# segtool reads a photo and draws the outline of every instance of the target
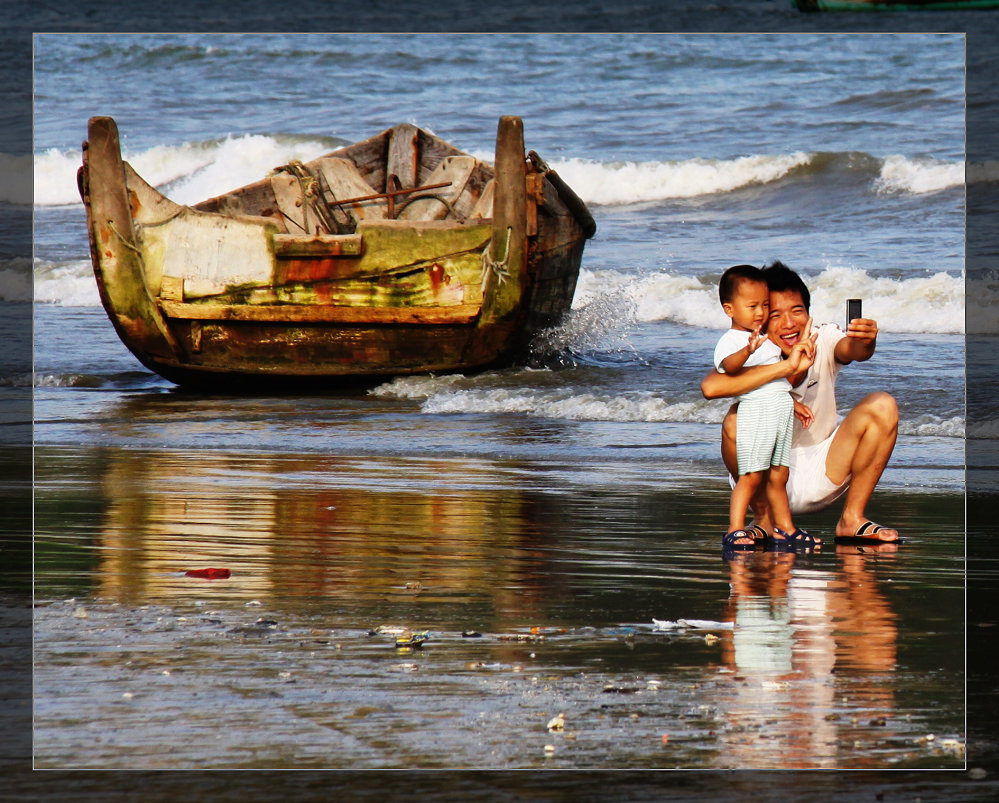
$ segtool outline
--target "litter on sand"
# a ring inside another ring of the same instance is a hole
[[[659,631],[694,629],[719,630],[726,630],[734,628],[734,622],[722,622],[710,620],[694,619],[688,619],[682,618],[674,621],[668,620],[660,620],[653,618],[653,629]]]

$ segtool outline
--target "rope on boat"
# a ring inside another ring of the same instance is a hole
[[[142,223],[133,222],[137,229],[153,228],[164,225],[175,219],[188,210],[188,207],[182,206],[175,211],[174,213],[163,219],[158,221]]]
[[[327,202],[319,179],[310,173],[301,161],[293,160],[286,165],[276,168],[272,173],[286,172],[296,178],[300,188],[301,198],[297,205],[303,208],[303,221],[306,225],[302,229],[308,234],[308,217],[307,210],[311,208],[327,233],[340,233],[338,224]],[[296,225],[297,221],[292,220]]]
[[[113,219],[109,219],[108,224],[111,230],[117,237],[123,245],[141,256],[142,254],[141,250],[135,244],[131,242],[120,232],[115,224]]]
[[[497,286],[501,286],[507,278],[511,277],[508,267],[509,266],[510,244],[512,232],[512,227],[507,227],[506,246],[503,259],[497,261],[492,256],[494,241],[491,237],[489,244],[482,254],[482,268],[480,278],[483,287],[490,272],[494,273],[497,278]]]

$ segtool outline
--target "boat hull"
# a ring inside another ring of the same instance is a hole
[[[525,158],[520,118],[500,119],[495,169],[410,126],[402,126],[303,166],[296,165],[294,175],[273,177],[191,207],[176,204],[151,187],[122,159],[115,121],[101,116],[91,119],[79,181],[88,216],[92,259],[102,302],[122,341],[145,366],[176,384],[227,388],[353,385],[400,375],[476,371],[524,361],[536,334],[557,325],[571,306],[585,241],[596,229],[584,204],[534,152]],[[308,197],[308,181],[316,177],[326,199],[320,204]],[[357,202],[335,200],[367,189],[369,196]]]

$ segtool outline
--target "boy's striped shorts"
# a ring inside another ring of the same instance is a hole
[[[789,466],[794,414],[793,400],[789,393],[780,393],[758,399],[741,400],[738,404],[736,442],[739,475],[767,470],[772,466]]]

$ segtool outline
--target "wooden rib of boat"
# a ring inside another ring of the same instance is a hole
[[[87,214],[92,260],[102,302],[121,340],[145,366],[176,384],[224,387],[250,385],[273,390],[296,383],[348,384],[414,373],[473,371],[512,364],[523,357],[534,335],[557,324],[571,304],[585,241],[595,233],[595,224],[584,203],[534,151],[525,156],[522,119],[504,116],[499,122],[494,166],[470,156],[424,130],[405,124],[308,162],[284,165],[259,181],[191,206],[176,204],[145,181],[122,159],[117,126],[109,116],[90,119],[78,181]]]

